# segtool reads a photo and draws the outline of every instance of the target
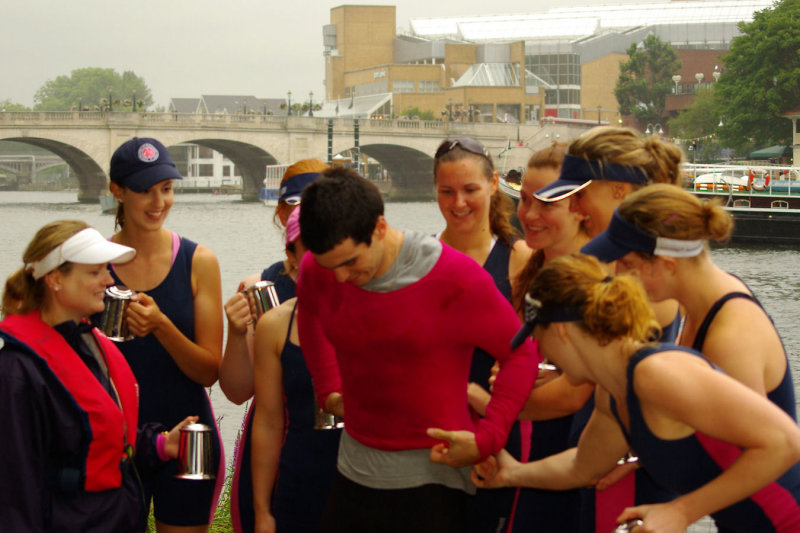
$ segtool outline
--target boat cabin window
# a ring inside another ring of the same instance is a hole
[[[744,207],[748,208],[752,205],[751,204],[749,199],[738,199],[733,201],[733,207]]]
[[[771,207],[774,208],[788,208],[788,202],[784,200],[775,200],[771,202]]]

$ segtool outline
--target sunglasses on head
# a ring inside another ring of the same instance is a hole
[[[459,147],[468,152],[485,157],[489,160],[489,151],[478,141],[469,137],[458,137],[447,139],[440,144],[435,154],[435,158],[438,159],[454,149],[454,148]]]

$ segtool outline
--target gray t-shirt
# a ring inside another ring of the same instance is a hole
[[[430,462],[428,448],[397,451],[385,451],[363,445],[348,434],[345,416],[345,428],[340,443],[337,466],[343,476],[361,485],[377,489],[400,489],[417,487],[429,484],[437,484],[474,494],[476,489],[469,477],[470,467],[456,468]],[[433,236],[420,232],[406,230],[398,257],[386,273],[361,287],[372,292],[388,292],[405,287],[419,280],[430,272],[440,257],[442,250],[442,243]]]

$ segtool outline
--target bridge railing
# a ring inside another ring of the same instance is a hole
[[[0,128],[17,127],[23,125],[30,127],[32,123],[53,125],[82,123],[98,127],[109,126],[142,127],[151,126],[158,127],[202,125],[250,129],[310,129],[320,133],[325,132],[329,120],[334,121],[334,129],[338,131],[353,131],[356,119],[340,117],[335,118],[252,114],[210,114],[142,111],[138,112],[68,111],[25,111],[0,113]],[[385,134],[390,131],[402,135],[409,134],[444,137],[462,135],[499,140],[527,139],[544,130],[568,128],[567,126],[538,123],[520,124],[444,121],[440,120],[386,119],[366,119],[358,119],[360,130],[364,133]],[[570,136],[563,134],[565,139]]]

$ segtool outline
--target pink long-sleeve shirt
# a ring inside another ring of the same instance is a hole
[[[333,392],[342,392],[345,408],[346,432],[364,445],[387,451],[428,448],[438,442],[426,435],[427,427],[474,431],[482,459],[503,449],[509,431],[532,387],[538,372],[538,354],[529,340],[512,352],[509,343],[521,324],[513,308],[497,289],[489,274],[470,258],[444,245],[440,258],[428,274],[410,285],[385,293],[369,291],[348,283],[337,282],[332,271],[319,266],[309,252],[302,261],[298,285],[298,323],[300,340],[320,404]],[[478,345],[501,363],[485,418],[474,424],[467,404],[467,383],[473,350]]]

